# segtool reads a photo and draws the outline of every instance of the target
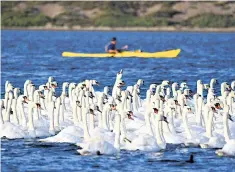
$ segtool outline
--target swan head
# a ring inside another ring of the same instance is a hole
[[[128,97],[133,97],[131,94],[132,93],[128,90],[125,90],[127,98]],[[130,98],[128,98],[128,99],[129,99]]]
[[[91,91],[88,91],[88,97],[92,99],[95,97]]]
[[[62,86],[64,87],[68,87],[69,86],[69,82],[63,82]]]
[[[84,82],[80,82],[82,83],[78,83],[77,86],[78,88],[83,89],[87,86],[86,85]]]
[[[41,104],[40,103],[30,102],[29,104],[29,108],[36,108],[41,109]]]
[[[190,89],[185,89],[183,92],[184,95],[189,96]]]
[[[33,82],[30,80],[26,80],[25,83],[25,85],[30,84]]]
[[[132,111],[128,111],[126,114],[128,119],[133,120],[135,120],[131,117],[134,116],[133,112]]]
[[[181,90],[177,90],[177,94],[180,95],[182,94],[182,91]]]
[[[175,105],[180,106],[179,102],[177,101],[179,100],[174,100]]]
[[[28,88],[32,89],[35,89],[35,85],[32,83],[27,85],[30,87]]]
[[[216,113],[216,107],[215,109],[214,105],[210,105],[210,110],[215,113]]]
[[[179,84],[176,82],[175,81],[172,85],[172,88],[176,88],[175,89],[179,87]]]
[[[158,109],[154,107],[152,110],[154,114],[158,114],[159,110]]]
[[[202,84],[202,80],[197,80],[197,85]]]
[[[56,79],[54,77],[50,76],[48,79],[49,84],[50,83]]]
[[[138,86],[143,85],[144,85],[144,80],[140,79],[137,81],[137,85],[140,85]]]
[[[211,83],[216,84],[218,84],[218,80],[214,78],[212,78],[211,81]]]
[[[84,83],[88,88],[90,85],[90,80],[85,80]]]
[[[54,80],[51,84],[52,89],[53,88],[56,88],[58,85],[59,84],[55,81]]]
[[[226,82],[222,82],[224,83],[221,83],[221,87],[228,88],[229,86],[230,85]]]
[[[46,85],[40,85],[39,87],[39,91],[49,90],[48,86]]]
[[[14,89],[13,85],[9,83],[7,87],[6,92],[13,91]]]
[[[116,99],[118,102],[122,102],[121,97],[123,96],[117,96]]]
[[[93,87],[94,86],[96,85],[97,86],[101,84],[96,80],[92,80],[90,81]]]
[[[20,88],[14,88],[14,93],[19,94],[20,92]]]
[[[168,125],[167,117],[163,116],[165,115],[160,114],[156,116],[158,117],[155,119],[158,119],[158,121],[163,121],[167,123]]]
[[[125,82],[123,80],[119,80],[118,85],[117,83],[117,87],[120,87],[125,86]]]
[[[184,112],[188,113],[192,112],[192,110],[190,106],[184,106],[184,110],[183,108]]]
[[[18,98],[20,99],[22,103],[24,103],[28,104],[28,100],[29,101],[27,96],[22,95]]]
[[[170,81],[166,80],[163,80],[161,85],[164,86],[162,87],[169,86],[170,85]]]
[[[110,105],[110,109],[114,111],[117,110],[117,105],[114,101],[114,103]]]
[[[41,109],[41,104],[39,103],[34,103],[36,104],[36,108]]]
[[[40,98],[45,99],[45,96],[44,96],[42,91],[38,90],[37,91]]]
[[[152,91],[150,90],[156,89],[157,84],[150,84],[149,90]]]
[[[220,104],[221,103],[215,103],[214,105],[216,109],[221,110],[222,110],[222,108]]]
[[[204,89],[209,89],[210,87],[210,85],[208,84],[203,84]]]
[[[93,104],[91,105],[90,106],[90,112],[93,112],[91,114],[95,115],[94,112],[97,111],[101,113],[102,113],[100,109],[98,108],[100,107],[94,104]]]
[[[5,83],[5,87],[7,87],[7,86],[10,82],[7,80]]]
[[[170,107],[170,111],[173,112],[175,112],[175,107]]]
[[[188,86],[186,82],[182,82],[180,85],[181,90],[182,89],[186,88],[187,90]]]
[[[74,89],[76,87],[76,83],[70,83],[69,86],[70,89]]]
[[[160,100],[164,102],[166,101],[164,97],[161,95],[160,96]]]

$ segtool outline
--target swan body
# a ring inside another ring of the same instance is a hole
[[[5,81],[5,99],[1,99],[0,130],[1,137],[6,137],[10,139],[19,138],[39,138],[39,141],[46,142],[63,142],[77,144],[81,149],[78,150],[79,154],[84,155],[92,155],[96,154],[113,155],[119,153],[120,149],[128,150],[155,151],[159,151],[166,148],[166,143],[179,144],[183,143],[187,146],[201,146],[201,148],[223,148],[215,152],[225,155],[234,155],[234,138],[235,134],[234,130],[235,126],[233,121],[234,117],[234,97],[235,81],[230,84],[226,82],[221,83],[220,94],[215,86],[217,82],[216,78],[211,79],[210,84],[203,84],[202,80],[198,80],[196,94],[192,95],[192,92],[186,82],[179,84],[174,81],[172,85],[167,79],[157,84],[150,84],[146,93],[146,99],[141,99],[142,91],[140,88],[145,82],[140,78],[135,84],[124,89],[125,82],[122,79],[123,74],[122,70],[117,73],[111,96],[109,93],[109,86],[104,87],[103,92],[96,92],[95,89],[99,83],[95,80],[87,79],[81,82],[63,82],[61,92],[56,89],[58,84],[53,77],[49,77],[47,83],[43,84],[38,87],[30,80],[26,80],[24,84],[24,94],[22,94],[18,88],[14,88],[10,81]]]

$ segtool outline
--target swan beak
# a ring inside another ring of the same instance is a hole
[[[231,116],[232,115],[228,115],[228,119],[229,119],[233,122],[234,121]]]
[[[127,140],[130,144],[131,142],[132,141],[126,138],[124,138],[125,143]]]
[[[164,116],[163,117],[163,121],[164,121],[168,124],[167,118]]]
[[[133,120],[135,120],[130,116],[132,115],[128,114],[128,119]]]

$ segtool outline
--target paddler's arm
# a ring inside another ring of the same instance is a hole
[[[121,48],[121,49],[126,50],[128,49],[128,45],[126,45]]]

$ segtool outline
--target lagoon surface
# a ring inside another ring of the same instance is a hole
[[[195,91],[196,82],[199,78],[205,83],[209,83],[211,78],[217,78],[220,83],[224,81],[230,82],[235,79],[235,33],[167,32],[128,32],[74,31],[28,31],[2,30],[1,75],[1,95],[4,96],[4,84],[7,79],[15,86],[23,89],[23,85],[26,79],[30,79],[37,85],[46,83],[49,76],[54,76],[56,80],[59,84],[58,93],[60,92],[62,82],[79,82],[85,79],[97,79],[102,84],[95,89],[99,91],[105,86],[112,86],[115,80],[116,73],[122,68],[124,71],[123,79],[128,85],[132,85],[140,78],[146,82],[143,87],[141,96],[144,100],[146,90],[151,83],[159,83],[164,79],[179,82],[186,80],[191,89]],[[227,157],[218,157],[215,153],[215,149],[186,148],[182,145],[167,145],[167,149],[162,152],[154,153],[146,153],[139,151],[121,151],[120,155],[116,156],[89,156],[83,157],[76,154],[76,146],[69,144],[45,144],[40,143],[35,140],[10,140],[2,139],[1,152],[1,156],[2,160],[1,165],[2,171],[79,171],[83,170],[92,171],[158,171],[166,170],[171,171],[233,171],[235,168],[235,158]],[[104,51],[104,47],[113,36],[117,37],[119,47],[127,44],[131,50],[139,49],[150,52],[180,48],[182,50],[178,58],[174,59],[152,59],[130,58],[117,59],[113,58],[63,58],[61,55],[63,51],[95,53]],[[189,157],[192,152],[195,157],[195,163],[191,164],[184,163]],[[178,160],[179,162],[168,161],[168,162],[161,160]]]

